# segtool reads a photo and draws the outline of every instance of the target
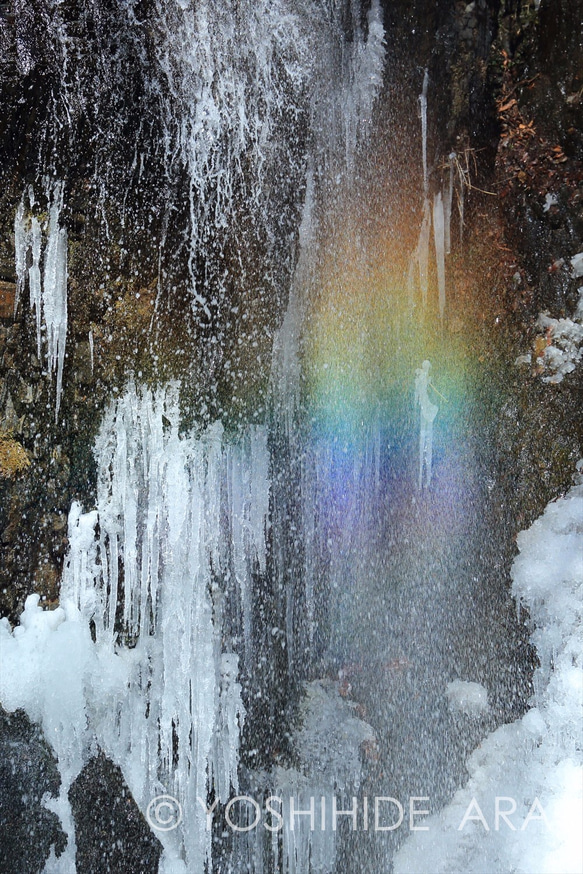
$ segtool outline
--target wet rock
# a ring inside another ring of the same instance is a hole
[[[86,385],[94,382],[92,357],[90,343],[87,341],[77,342],[75,346],[72,365],[75,382],[79,384]]]
[[[69,790],[69,798],[75,822],[77,851],[76,856],[77,871],[88,874],[157,874],[162,847],[140,812],[120,771],[102,752],[98,754],[83,769]]]
[[[14,306],[16,290],[16,285],[13,283],[6,282],[0,280],[0,319],[13,319],[14,315]]]
[[[8,713],[0,705],[0,871],[12,874],[41,874],[53,846],[58,857],[66,846],[66,838],[56,814],[46,809],[42,802],[45,793],[54,796],[58,794],[60,779],[55,759],[38,726],[32,723],[23,711]]]

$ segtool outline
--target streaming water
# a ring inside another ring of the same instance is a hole
[[[507,713],[500,704],[515,677],[502,679],[506,609],[492,576],[484,503],[477,380],[464,379],[460,351],[407,309],[428,301],[432,220],[441,318],[445,312],[445,255],[449,248],[452,185],[430,205],[427,162],[427,73],[422,94],[423,208],[408,303],[391,288],[408,256],[379,274],[365,231],[366,208],[353,213],[359,161],[372,129],[373,105],[382,80],[385,50],[379,3],[341,0],[153,0],[145,27],[137,3],[123,0],[112,14],[101,1],[74,21],[55,3],[47,22],[62,75],[52,91],[52,140],[46,148],[43,203],[28,186],[15,216],[16,260],[20,306],[27,291],[36,314],[37,352],[56,373],[56,413],[59,417],[67,325],[67,237],[61,218],[69,194],[66,155],[78,161],[78,118],[91,118],[96,149],[91,186],[105,249],[124,251],[132,222],[147,239],[149,222],[156,224],[157,285],[149,335],[164,331],[179,286],[200,343],[193,342],[216,400],[215,372],[236,372],[240,346],[254,350],[260,332],[268,335],[270,356],[257,365],[270,388],[252,404],[252,417],[212,415],[189,370],[169,383],[160,369],[151,380],[128,370],[123,388],[106,406],[93,448],[98,480],[95,504],[71,507],[60,608],[49,617],[29,598],[19,633],[1,632],[9,658],[46,660],[59,682],[56,696],[39,687],[33,672],[5,691],[7,704],[24,707],[41,723],[59,759],[62,787],[54,804],[69,838],[65,854],[48,860],[46,874],[75,871],[75,830],[68,792],[89,758],[99,749],[118,765],[138,806],[164,846],[160,872],[387,872],[404,831],[368,829],[363,797],[421,798],[434,811],[459,784],[464,754]],[[456,678],[484,683],[491,695],[489,715],[467,722],[447,709],[445,685]],[[128,58],[145,105],[129,163],[121,145],[128,92],[124,79]],[[261,299],[256,320],[233,338],[227,331],[242,299]],[[256,802],[263,817],[267,797],[282,815],[281,829],[252,826]],[[94,71],[81,70],[79,30],[86,26],[96,50]],[[163,795],[179,806],[180,818],[167,829],[168,807],[151,805]],[[20,64],[33,64],[29,32],[19,34]],[[229,799],[241,793],[255,801],[234,813]],[[355,803],[357,829],[345,813],[337,830],[337,809],[348,810]],[[93,329],[88,333],[92,372],[97,354]]]

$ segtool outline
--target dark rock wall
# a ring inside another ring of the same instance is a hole
[[[58,796],[60,778],[56,760],[38,726],[34,725],[22,710],[9,714],[0,705],[0,871],[12,874],[41,874],[52,848],[58,857],[62,852],[67,840],[56,814],[49,811],[43,804],[44,796]]]

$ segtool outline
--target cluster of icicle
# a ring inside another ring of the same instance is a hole
[[[265,570],[269,483],[265,429],[251,426],[238,444],[226,444],[219,422],[195,439],[180,436],[176,386],[153,393],[130,386],[123,397],[107,410],[96,444],[99,472],[97,509],[85,515],[75,503],[70,516],[70,550],[61,599],[73,601],[86,621],[94,623],[97,648],[117,655],[126,667],[126,688],[99,718],[103,680],[92,676],[87,704],[89,723],[101,748],[120,766],[134,796],[144,812],[152,799],[166,792],[180,800],[184,816],[180,829],[161,833],[168,859],[183,860],[189,872],[203,872],[212,847],[204,807],[211,785],[223,804],[238,787],[239,733],[244,717],[236,653],[222,651],[222,582],[234,567],[243,617],[246,657],[252,644],[250,575],[254,568]]]
[[[362,776],[362,747],[364,743],[374,749],[376,742],[372,728],[355,714],[356,705],[340,696],[337,683],[330,680],[317,680],[307,684],[301,704],[297,728],[292,733],[295,767],[276,766],[271,773],[259,772],[253,773],[255,797],[264,800],[264,821],[260,828],[239,836],[230,859],[230,873],[251,872],[257,874],[279,871],[289,874],[332,874],[336,869],[337,830],[354,808],[355,797],[359,790]],[[247,828],[257,816],[253,807],[243,813]],[[355,829],[363,827],[362,801]],[[265,852],[269,843],[270,854]]]
[[[428,72],[425,71],[422,93],[419,98],[421,115],[423,179],[424,190],[423,215],[417,246],[410,260],[408,283],[410,301],[413,305],[416,286],[420,289],[423,308],[427,306],[429,282],[429,256],[431,229],[432,225],[435,250],[438,291],[438,299],[440,318],[444,319],[446,300],[445,256],[451,252],[451,223],[454,183],[454,169],[455,153],[449,155],[449,173],[445,189],[436,193],[431,203],[429,188],[429,182],[427,162],[427,108]],[[463,187],[459,194],[463,198]]]
[[[46,346],[47,367],[51,373],[56,372],[56,389],[55,414],[57,418],[61,401],[63,369],[67,329],[67,230],[62,227],[60,218],[63,205],[63,181],[46,179],[43,195],[48,205],[48,219],[44,218],[32,184],[24,193],[15,215],[15,249],[17,284],[16,307],[24,290],[28,284],[30,299],[30,306],[34,309],[36,317],[37,353],[40,362],[43,357],[43,347]],[[47,336],[43,342],[43,328]]]
[[[235,198],[242,195],[254,206],[254,221],[265,224],[270,237],[274,205],[270,190],[281,173],[282,137],[290,138],[282,125],[290,120],[299,132],[307,121],[308,152],[325,157],[342,147],[349,161],[354,152],[359,131],[370,122],[373,102],[381,84],[385,50],[381,9],[378,0],[372,2],[365,36],[359,0],[351,0],[353,40],[347,44],[343,29],[345,25],[345,0],[332,0],[325,4],[312,0],[227,0],[219,4],[205,0],[156,0],[157,24],[161,37],[157,43],[157,56],[164,97],[166,158],[169,175],[174,175],[177,163],[187,170],[190,204],[190,267],[194,285],[195,263],[204,247],[206,227],[228,227]],[[203,289],[194,287],[194,303],[208,312],[208,303]],[[286,144],[286,162],[292,151]]]

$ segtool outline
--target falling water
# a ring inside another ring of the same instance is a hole
[[[94,444],[98,488],[94,509],[74,503],[69,516],[69,549],[61,589],[61,610],[53,625],[76,635],[83,675],[77,678],[69,712],[86,712],[86,727],[63,724],[55,736],[52,708],[41,706],[43,724],[57,751],[63,781],[56,807],[68,836],[68,848],[60,860],[50,857],[51,872],[72,870],[76,839],[67,795],[91,750],[100,749],[118,765],[144,815],[155,797],[167,794],[181,801],[182,829],[161,832],[164,871],[203,872],[213,859],[206,801],[214,796],[222,806],[239,790],[239,748],[246,717],[240,675],[250,678],[269,653],[258,649],[265,634],[286,651],[290,673],[306,655],[297,634],[305,603],[311,642],[315,617],[315,568],[307,545],[301,600],[295,604],[291,586],[271,629],[256,629],[259,581],[273,573],[276,591],[285,584],[290,550],[279,544],[278,515],[289,530],[288,483],[272,479],[274,447],[287,453],[293,473],[299,462],[300,339],[312,269],[318,199],[331,178],[351,170],[357,146],[371,124],[373,100],[381,83],[385,39],[377,0],[364,18],[359,3],[226,3],[157,2],[152,7],[154,39],[146,73],[143,34],[132,2],[119,5],[119,32],[146,80],[145,93],[160,112],[160,142],[153,155],[141,125],[124,192],[118,190],[110,131],[104,130],[95,163],[96,206],[108,241],[114,233],[107,202],[122,197],[120,235],[131,218],[124,211],[141,183],[144,164],[158,155],[170,197],[163,206],[156,310],[163,310],[172,272],[167,255],[176,237],[170,215],[186,206],[180,249],[185,247],[191,308],[195,317],[210,321],[224,308],[232,281],[223,253],[241,205],[252,217],[255,237],[265,242],[266,267],[291,256],[282,240],[277,204],[290,199],[290,179],[305,188],[303,215],[298,228],[296,265],[282,326],[276,338],[272,375],[272,424],[245,425],[229,436],[218,419],[193,435],[182,430],[179,383],[156,389],[131,381],[106,409]],[[45,185],[46,219],[30,185],[22,199],[15,218],[16,268],[20,298],[27,287],[36,318],[38,357],[46,344],[47,367],[57,372],[56,415],[60,408],[67,323],[67,234],[59,219],[69,194],[66,180]],[[301,746],[313,750],[302,771],[278,769],[270,786],[288,803],[298,790],[351,789],[359,782],[354,752],[371,730],[351,715],[333,688],[313,687]],[[55,39],[63,75],[51,95],[56,144],[75,150],[76,120],[82,107],[123,83],[120,52],[107,79],[72,75],[78,43],[57,6],[47,24]],[[286,871],[332,871],[335,836],[312,846],[309,827],[292,828],[283,835],[283,863]],[[316,769],[319,711],[325,706],[344,734],[323,778]],[[309,542],[316,538],[307,467],[298,478]],[[43,622],[36,601],[28,601],[22,626]],[[110,39],[96,16],[93,38],[108,48]],[[346,778],[334,777],[334,765],[349,755]],[[51,169],[62,162],[50,148],[44,159]],[[246,852],[261,860],[263,851],[251,842]],[[92,369],[95,350],[93,330],[89,332]],[[238,241],[234,245],[240,265],[245,254]],[[289,149],[290,124],[297,144]],[[286,423],[278,445],[279,421]]]
[[[82,164],[99,251],[106,265],[107,318],[125,303],[110,260],[137,276],[132,302],[154,289],[141,350],[149,368],[125,372],[102,407],[92,446],[97,485],[72,502],[68,519],[68,544],[57,610],[43,611],[32,594],[16,630],[0,623],[0,641],[11,666],[26,665],[17,682],[2,680],[2,704],[12,710],[21,706],[41,725],[59,760],[60,795],[46,803],[58,813],[69,843],[62,856],[50,855],[45,874],[71,874],[75,869],[76,833],[70,794],[88,761],[101,751],[118,767],[141,813],[162,844],[161,874],[282,871],[286,874],[332,874],[362,863],[388,869],[398,836],[386,847],[351,834],[351,821],[369,829],[368,790],[387,792],[385,765],[400,792],[435,752],[435,806],[454,790],[464,744],[471,747],[491,715],[480,685],[477,722],[463,733],[443,702],[468,690],[453,681],[451,648],[461,652],[454,670],[468,677],[473,667],[463,645],[484,618],[473,598],[472,559],[480,562],[476,434],[461,447],[462,370],[454,343],[442,350],[426,327],[436,278],[438,312],[445,325],[447,263],[454,184],[452,157],[441,190],[428,163],[429,74],[425,70],[420,98],[422,198],[408,274],[409,312],[401,317],[391,285],[400,269],[380,270],[374,262],[369,203],[359,203],[362,158],[375,128],[374,105],[383,77],[385,39],[379,1],[309,0],[153,0],[146,27],[137,3],[125,0],[115,8],[116,40],[101,2],[71,21],[60,3],[47,6],[45,22],[55,69],[38,182],[26,185],[14,222],[18,307],[28,293],[35,320],[37,356],[56,377],[56,419],[77,387],[66,365],[70,241],[65,226],[76,206],[67,163],[81,162],[83,118],[92,121],[91,158]],[[90,370],[97,373],[106,343],[126,343],[88,319]],[[160,362],[165,333],[188,336],[180,373]],[[245,407],[234,387],[245,382],[244,360],[260,388]],[[16,38],[20,69],[30,71],[35,63],[24,30]],[[85,25],[95,53],[92,69],[83,71],[80,32]],[[430,381],[424,346],[431,344],[435,383],[451,382],[451,404]],[[402,763],[390,746],[419,728]],[[124,117],[135,88],[144,110]],[[255,803],[272,818],[254,828]],[[242,794],[248,805],[234,813],[232,798]],[[418,291],[425,315],[414,312]]]

